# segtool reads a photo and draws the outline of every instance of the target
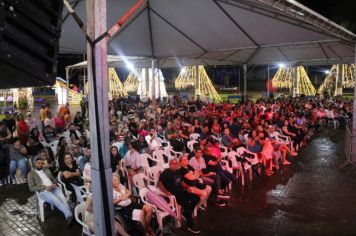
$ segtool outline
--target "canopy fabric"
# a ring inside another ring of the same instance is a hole
[[[158,58],[160,67],[168,67],[188,65],[253,64],[289,63],[295,65],[312,65],[346,63],[354,62],[356,35],[304,6],[293,0],[147,0],[145,4],[138,10],[110,40],[108,48],[108,54],[144,58]],[[85,53],[86,49],[85,37],[72,18],[67,16],[66,8],[63,13],[64,19],[60,44],[60,53]],[[107,25],[109,29],[137,0],[107,0]],[[72,2],[76,12],[85,22],[85,1],[79,0]],[[136,67],[149,67],[151,63],[147,63],[143,66],[141,60],[141,66],[135,65]]]

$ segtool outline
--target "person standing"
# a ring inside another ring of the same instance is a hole
[[[2,121],[0,121],[0,185],[3,184],[5,184],[7,181],[8,169],[9,148],[8,144],[12,137],[12,135],[10,131]]]
[[[41,123],[42,129],[42,134],[45,134],[45,127],[44,122],[46,118],[47,107],[44,103],[43,105],[42,103],[41,108],[39,112],[39,119]]]
[[[14,118],[12,116],[10,112],[7,111],[3,114],[5,115],[5,119],[3,121],[8,129],[10,130],[10,131],[12,135],[16,129],[16,122]]]

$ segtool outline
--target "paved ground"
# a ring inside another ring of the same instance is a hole
[[[232,196],[228,207],[220,208],[209,206],[208,211],[198,216],[198,222],[204,230],[201,235],[345,235],[356,235],[356,171],[349,166],[340,171],[336,169],[337,164],[344,160],[344,131],[328,129],[324,131],[313,140],[308,147],[302,150],[297,158],[293,160],[293,165],[270,177],[255,177],[253,184],[248,184],[243,188],[239,185],[234,186]],[[70,228],[65,226],[64,220],[60,213],[46,209],[46,218],[45,223],[39,224],[36,214],[36,205],[35,198],[27,189],[27,185],[13,185],[0,188],[0,235],[10,236],[15,235],[80,235],[80,228],[77,223]],[[176,235],[189,235],[185,230],[180,230]]]

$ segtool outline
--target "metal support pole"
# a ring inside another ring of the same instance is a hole
[[[270,85],[269,80],[270,82],[269,73],[269,63],[267,66],[267,95],[269,98],[270,94]]]
[[[69,74],[69,68],[64,69],[66,70],[66,81],[67,85],[66,92],[66,103],[70,104],[69,103],[69,79],[70,81]]]
[[[89,113],[91,145],[91,175],[93,195],[93,210],[95,235],[115,235],[114,224],[113,196],[112,191],[112,173],[109,150],[110,148],[108,122],[108,88],[109,84],[108,79],[107,54],[107,39],[105,38],[95,44],[87,43],[88,67],[88,78],[90,83],[89,104]],[[104,33],[107,29],[106,24],[107,20],[106,13],[106,0],[86,0],[87,22],[87,33],[92,41]]]
[[[152,100],[155,104],[156,96],[156,73],[157,65],[157,61],[156,59],[152,59],[152,82],[151,86],[152,84],[151,97]]]
[[[145,79],[144,77],[145,81],[145,87],[144,89],[145,93],[144,95],[147,99],[150,95],[149,92],[149,68],[145,68]]]
[[[245,64],[243,65],[244,75],[244,86],[243,93],[243,97],[246,101],[247,96],[246,98],[247,94],[247,65]]]
[[[299,96],[298,82],[299,78],[298,80],[298,69],[297,67],[293,67],[292,70],[291,74],[292,82],[292,96],[293,98],[297,96],[298,94]]]
[[[335,91],[334,96],[341,95],[342,95],[343,90],[342,92],[342,90],[344,73],[343,66],[342,64],[338,64],[337,67],[336,77],[335,86]]]
[[[157,76],[158,90],[158,98],[161,99],[161,88],[160,90],[161,86],[161,83],[160,70],[161,69],[157,68]]]
[[[84,67],[83,80],[83,94],[85,97],[86,93],[85,89],[86,85],[86,70]],[[86,60],[85,55],[86,54],[83,55],[84,61]]]
[[[356,71],[354,74],[354,81],[355,81],[353,102],[353,113],[352,126],[351,147],[351,155],[354,156],[356,155]],[[355,52],[355,66],[356,64],[356,50]],[[356,42],[355,44],[355,51],[356,49]]]
[[[199,94],[200,96],[200,85],[199,70],[199,66],[195,66],[195,98],[196,100]]]

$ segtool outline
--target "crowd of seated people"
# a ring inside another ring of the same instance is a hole
[[[179,97],[175,96],[165,103],[158,101],[155,105],[149,100],[131,105],[120,99],[109,102],[110,157],[113,176],[113,204],[117,207],[116,212],[131,220],[135,219],[141,222],[147,234],[154,235],[157,229],[152,229],[152,218],[159,219],[158,214],[164,210],[181,222],[180,214],[185,217],[187,229],[193,233],[202,231],[195,225],[197,210],[205,211],[209,205],[226,207],[231,187],[249,170],[251,181],[253,175],[271,176],[283,166],[290,165],[300,149],[308,145],[309,140],[332,120],[337,122],[342,129],[352,117],[352,102],[344,99],[325,99],[302,97],[294,98],[260,99],[255,102],[247,101],[234,104],[224,102],[219,104],[202,102],[199,98],[183,102]],[[89,135],[85,118],[77,112],[72,122],[68,106],[62,106],[54,119],[48,107],[42,105],[38,123],[29,112],[25,119],[21,114],[17,114],[17,122],[10,114],[6,114],[5,120],[0,122],[0,181],[15,183],[18,176],[29,185],[31,191],[37,191],[43,199],[51,203],[61,210],[69,223],[73,217],[72,210],[66,201],[72,201],[75,205],[77,198],[73,186],[84,186],[88,192],[87,211],[90,216],[92,204],[90,194],[90,154]],[[140,199],[143,188],[158,194],[170,204],[176,203],[176,208],[165,208],[157,202]],[[138,186],[137,181],[138,176],[150,180],[143,186]],[[118,234],[125,235],[123,225],[114,226]],[[88,217],[87,222],[93,232],[92,218]],[[236,152],[233,162],[229,159]]]

